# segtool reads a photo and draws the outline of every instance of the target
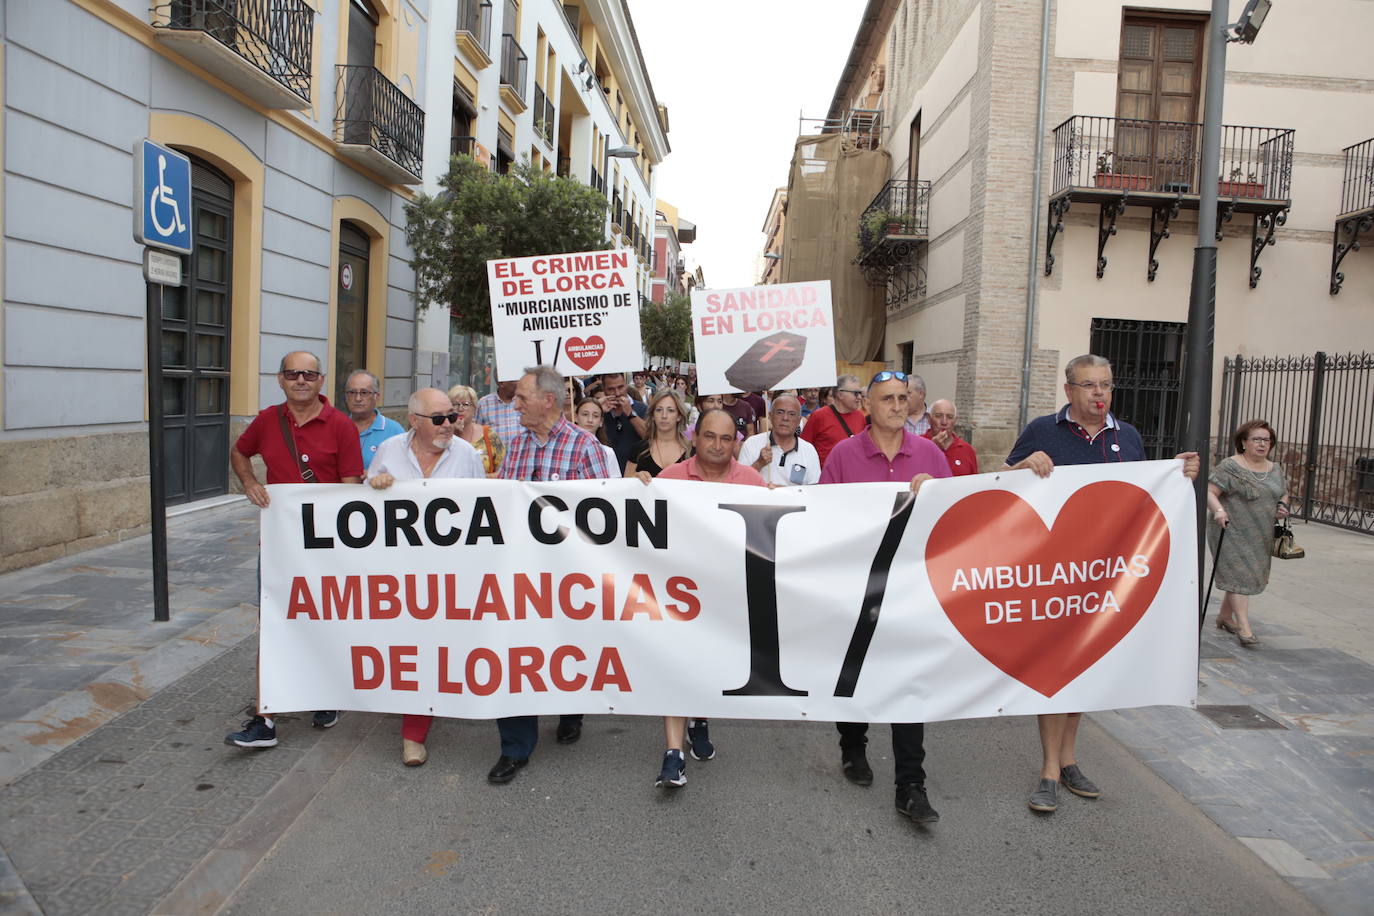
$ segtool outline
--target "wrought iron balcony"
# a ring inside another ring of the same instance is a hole
[[[860,215],[858,223],[858,256],[854,259],[871,285],[884,287],[887,310],[894,310],[921,295],[925,291],[924,273],[917,262],[919,247],[928,241],[930,181],[889,180]]]
[[[518,114],[526,109],[525,93],[528,65],[528,58],[512,34],[507,33],[502,36],[500,75],[500,91],[501,99]]]
[[[484,69],[491,64],[491,0],[459,0],[457,20],[456,45],[479,69]]]
[[[1331,295],[1338,295],[1346,277],[1338,268],[1347,254],[1361,248],[1360,236],[1374,229],[1374,137],[1344,149],[1344,172],[1340,213],[1335,221],[1330,288]]]
[[[451,138],[451,156],[463,155],[470,156],[474,156],[476,139],[475,137],[467,136],[456,136]]]
[[[267,107],[282,109],[308,109],[311,101],[311,67],[314,12],[305,0],[171,0],[153,5],[152,21],[157,39]]]
[[[1202,127],[1200,123],[1139,120],[1075,115],[1056,127],[1045,273],[1051,274],[1054,266],[1053,243],[1063,228],[1063,215],[1074,201],[1095,204],[1100,208],[1097,277],[1102,278],[1107,262],[1104,253],[1107,240],[1116,235],[1116,220],[1130,206],[1148,207],[1152,215],[1147,280],[1154,281],[1159,265],[1155,257],[1160,241],[1170,236],[1169,223],[1183,209],[1197,210],[1200,203]],[[1230,221],[1236,213],[1253,214],[1250,286],[1255,287],[1262,272],[1256,262],[1264,248],[1274,243],[1274,229],[1285,222],[1291,201],[1294,131],[1289,129],[1224,125],[1222,131],[1218,192],[1218,242],[1222,238],[1221,224]]]
[[[537,82],[534,87],[533,102],[534,130],[549,146],[553,145],[554,117],[554,109],[543,88]]]
[[[621,203],[621,199],[618,189],[612,193],[610,216],[613,231],[622,231],[624,216]]]
[[[418,184],[421,179],[422,146],[425,115],[421,108],[375,68],[367,66],[337,65],[335,136],[341,153],[399,184]]]

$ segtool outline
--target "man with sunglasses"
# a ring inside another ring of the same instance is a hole
[[[367,477],[370,487],[379,490],[387,489],[397,480],[449,478],[485,478],[485,470],[479,454],[472,445],[455,435],[455,425],[459,418],[445,392],[432,388],[423,388],[414,393],[408,401],[409,432],[382,442],[369,468]],[[434,717],[429,715],[407,714],[402,717],[402,763],[409,767],[424,765],[427,759],[426,741]]]
[[[770,485],[781,486],[809,485],[820,481],[821,463],[816,448],[797,434],[802,408],[798,398],[790,395],[781,395],[774,399],[769,414],[771,430],[747,438],[741,446],[738,460],[742,464],[752,466]]]
[[[870,382],[865,400],[872,425],[834,446],[826,462],[819,483],[908,482],[914,493],[929,479],[951,477],[950,469],[938,445],[905,429],[910,397],[906,373],[890,371],[878,372]],[[895,805],[898,811],[917,823],[935,823],[940,817],[930,804],[925,788],[924,723],[891,723],[896,790]],[[837,723],[843,775],[854,784],[867,787],[873,782],[873,772],[866,757],[868,723]]]
[[[839,376],[832,403],[813,412],[802,429],[801,437],[814,445],[823,466],[835,446],[865,429],[866,415],[862,406],[863,390],[857,377],[849,374]]]
[[[1114,386],[1111,362],[1095,354],[1084,354],[1067,362],[1063,389],[1069,402],[1056,413],[1033,419],[1020,434],[1005,462],[1004,470],[1030,469],[1040,477],[1048,477],[1056,465],[1075,465],[1146,460],[1141,434],[1130,424],[1119,420],[1110,411]],[[1075,795],[1096,800],[1102,792],[1077,766],[1075,744],[1082,713],[1043,714],[1037,717],[1042,748],[1042,769],[1037,787],[1029,797],[1028,806],[1036,812],[1051,813],[1057,809],[1057,789],[1060,782]],[[1196,479],[1201,464],[1197,452],[1185,452],[1174,457],[1184,459],[1183,474],[1191,480]]]
[[[585,430],[569,422],[564,415],[565,383],[563,376],[549,365],[527,367],[514,389],[513,403],[521,428],[511,439],[498,473],[499,479],[550,482],[620,477],[619,469],[613,470],[599,441]],[[497,719],[501,750],[498,760],[488,773],[488,781],[495,784],[509,783],[528,762],[538,740],[538,718],[534,716],[516,716]],[[562,715],[555,734],[559,744],[574,744],[580,738],[583,715]],[[619,379],[623,395],[625,378],[622,374]]]
[[[361,483],[364,468],[358,431],[347,415],[333,407],[321,392],[325,378],[318,356],[304,350],[287,353],[281,360],[277,380],[286,397],[285,402],[262,410],[230,449],[230,466],[242,484],[246,498],[254,505],[265,509],[271,500],[265,486],[257,479],[251,459],[260,454],[266,467],[267,484],[290,483]],[[278,743],[273,719],[255,714],[240,731],[227,735],[224,742],[244,748],[268,748]],[[330,710],[315,711],[312,725],[327,729],[338,722],[338,712]]]
[[[378,378],[367,370],[356,370],[348,376],[344,392],[348,413],[358,431],[364,466],[367,470],[381,443],[395,436],[402,435],[404,431],[399,423],[383,415],[378,408],[380,385]]]

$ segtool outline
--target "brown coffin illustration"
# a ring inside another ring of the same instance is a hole
[[[757,340],[725,371],[726,380],[736,389],[747,392],[774,388],[800,365],[804,358],[807,338],[798,334],[782,331]]]

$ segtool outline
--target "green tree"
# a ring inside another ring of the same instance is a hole
[[[441,183],[442,189],[436,196],[420,194],[405,206],[408,240],[413,252],[411,264],[416,273],[416,294],[423,307],[435,303],[452,304],[460,332],[491,334],[492,329],[486,264],[487,260],[605,249],[610,247],[604,233],[606,205],[605,195],[572,179],[551,175],[521,162],[508,174],[493,173],[469,156],[456,156]]]
[[[643,302],[640,311],[640,322],[642,346],[651,357],[663,357],[691,362],[692,344],[692,330],[690,301],[688,297],[679,293],[669,292],[663,303]]]

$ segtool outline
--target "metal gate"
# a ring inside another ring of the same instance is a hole
[[[1278,443],[1273,459],[1284,468],[1293,513],[1305,519],[1374,534],[1374,353],[1330,355],[1320,351],[1310,356],[1225,358],[1214,461],[1235,453],[1230,436],[1241,423],[1261,418],[1274,427]]]
[[[1176,445],[1180,406],[1182,352],[1186,323],[1094,318],[1091,325],[1090,352],[1105,357],[1112,363],[1114,387],[1111,410],[1117,417],[1132,424],[1141,434],[1147,459],[1172,458],[1178,451]]]

